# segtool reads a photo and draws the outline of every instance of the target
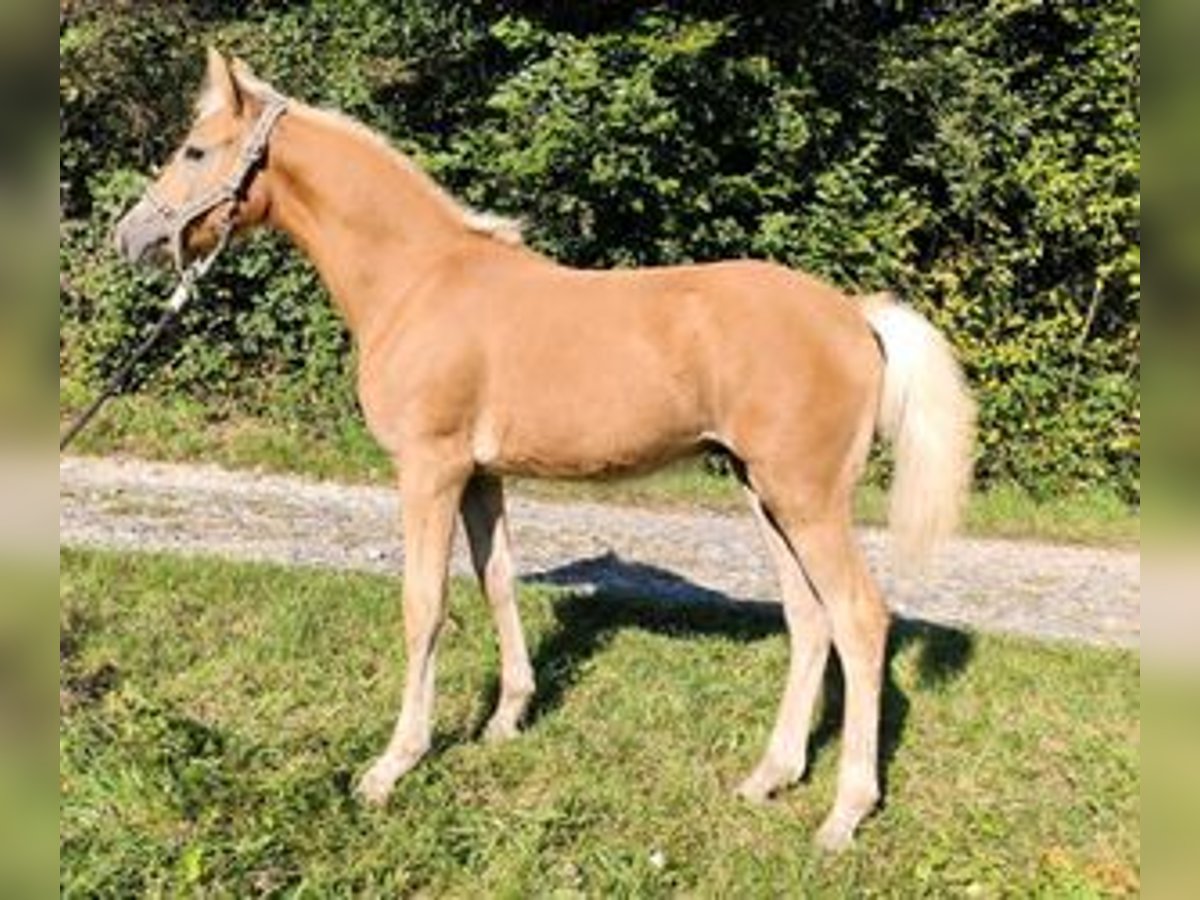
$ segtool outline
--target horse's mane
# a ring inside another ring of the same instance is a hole
[[[414,177],[420,180],[454,212],[469,231],[514,246],[523,244],[523,226],[521,220],[474,209],[458,200],[413,162],[408,156],[396,149],[386,137],[357,120],[337,110],[313,107],[290,99],[290,107],[294,113],[317,120],[360,139],[368,141],[387,154],[392,161]],[[271,86],[257,77],[239,59],[233,62],[233,71],[239,86],[247,93],[260,99],[278,94]],[[214,86],[206,86],[196,101],[195,112],[198,119],[213,114],[223,107],[224,101],[219,91]]]

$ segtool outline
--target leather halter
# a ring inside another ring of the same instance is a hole
[[[233,202],[220,227],[218,253],[228,241],[234,226],[234,219],[238,203],[243,200],[254,175],[264,160],[274,127],[288,108],[287,98],[271,93],[262,98],[265,104],[240,151],[237,165],[229,175],[214,187],[189,200],[179,209],[163,201],[150,187],[145,195],[169,237],[171,254],[178,269],[183,270],[183,235],[191,224],[223,203]]]

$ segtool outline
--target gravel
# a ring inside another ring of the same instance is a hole
[[[162,551],[381,573],[399,573],[402,562],[397,492],[384,488],[336,484],[201,465],[157,463],[134,459],[67,457],[60,461],[60,545],[138,551]],[[548,502],[515,496],[510,499],[510,517],[519,572],[525,579],[607,594],[651,596],[687,602],[707,599],[774,600],[775,580],[750,515],[655,510],[605,504]],[[893,611],[905,617],[954,626],[1094,644],[1138,647],[1140,636],[1140,554],[1130,551],[1003,540],[957,539],[944,548],[934,572],[917,585],[903,584],[888,573],[885,533],[870,528],[859,533]],[[470,572],[462,535],[458,535],[452,567],[458,573]]]

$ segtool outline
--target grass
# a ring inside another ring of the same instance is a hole
[[[392,483],[392,465],[361,424],[353,421],[319,433],[311,427],[217,412],[188,400],[164,400],[142,396],[118,398],[82,434],[72,451],[96,454],[122,453],[151,459],[212,462],[235,468],[251,468],[357,483]],[[1114,495],[1101,489],[1040,501],[1017,487],[1003,486],[973,495],[967,513],[965,530],[976,535],[1132,547],[1140,542],[1140,515]],[[650,475],[612,482],[577,482],[515,481],[515,490],[523,495],[569,501],[614,502],[651,506],[688,506],[719,510],[744,510],[744,500],[734,479],[714,476],[699,460],[686,460]],[[857,496],[857,519],[864,524],[882,524],[886,517],[886,491],[868,483]],[[66,384],[63,398],[68,409],[80,406],[80,390]]]
[[[156,556],[64,551],[61,558],[60,878],[62,894],[549,896],[1064,895],[1083,897],[1140,890],[1139,662],[1131,653],[1025,642],[904,622],[894,628],[885,703],[887,807],[865,824],[855,848],[837,858],[817,855],[809,840],[832,796],[836,756],[837,678],[813,740],[815,763],[810,780],[762,809],[736,801],[730,791],[762,752],[783,680],[787,651],[777,613],[706,605],[682,606],[523,589],[520,598],[540,687],[529,731],[508,745],[485,745],[474,739],[495,695],[495,653],[484,603],[471,588],[456,583],[440,661],[435,753],[400,784],[386,811],[366,810],[351,798],[352,780],[386,739],[401,681],[397,586],[390,579]]]

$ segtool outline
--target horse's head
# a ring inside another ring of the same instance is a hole
[[[130,262],[137,263],[155,255],[169,254],[179,266],[220,246],[229,233],[261,223],[270,206],[269,178],[266,172],[267,147],[275,123],[287,107],[283,98],[255,78],[240,60],[229,63],[219,52],[209,49],[206,80],[196,108],[196,118],[186,138],[136,205],[119,221],[114,235],[119,250]]]

